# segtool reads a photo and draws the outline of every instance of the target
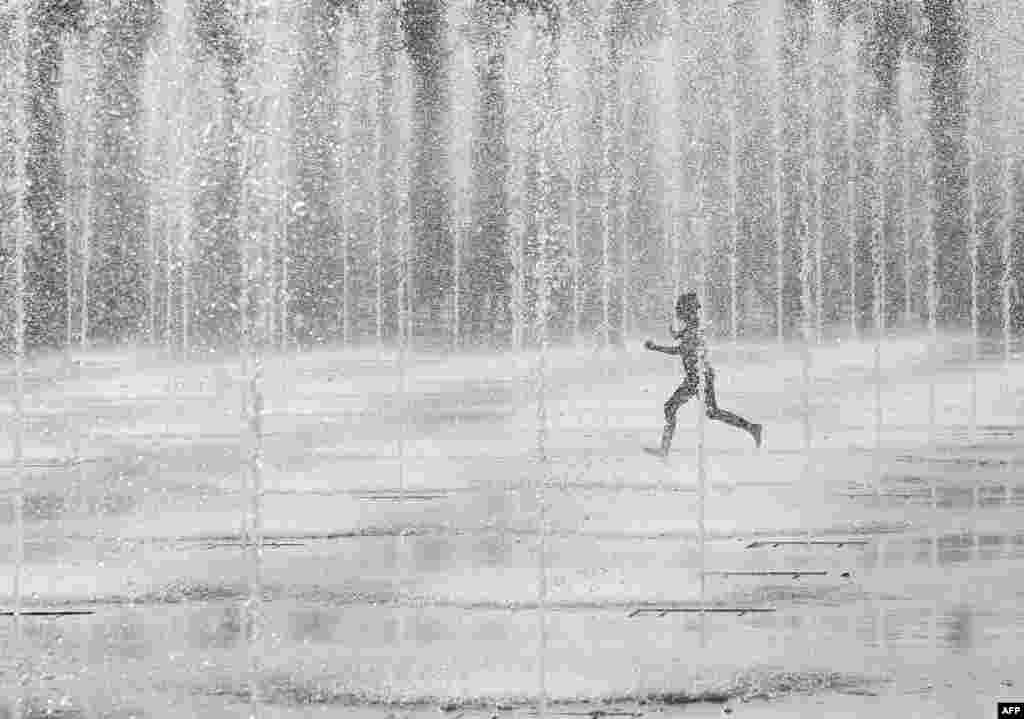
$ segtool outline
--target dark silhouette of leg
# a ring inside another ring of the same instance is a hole
[[[738,415],[718,407],[714,390],[714,371],[707,371],[705,378],[705,404],[707,417],[744,430],[751,434],[759,445],[760,426],[743,418]]]
[[[676,389],[664,406],[665,424],[663,432],[661,447],[662,454],[667,456],[670,449],[676,426],[676,416],[679,408],[697,393],[697,375],[688,375],[686,381]]]

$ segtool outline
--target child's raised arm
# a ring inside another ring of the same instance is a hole
[[[677,355],[681,353],[681,350],[679,346],[664,346],[658,345],[649,339],[644,342],[645,349],[660,352],[671,355]]]

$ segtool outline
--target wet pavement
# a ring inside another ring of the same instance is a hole
[[[249,500],[243,465],[238,367],[209,362],[182,367],[135,355],[92,356],[64,376],[30,383],[25,512],[24,606],[37,611],[82,610],[92,614],[23,617],[16,637],[13,617],[0,617],[0,682],[25,716],[292,716],[314,709],[332,715],[526,716],[545,695],[548,713],[721,716],[723,702],[738,716],[985,716],[1000,698],[1022,698],[1024,483],[1019,378],[997,363],[965,366],[956,347],[937,360],[908,339],[889,348],[882,435],[875,438],[868,346],[815,349],[811,450],[804,449],[798,364],[787,353],[740,371],[726,355],[719,362],[719,403],[768,423],[768,446],[757,454],[746,437],[715,424],[706,429],[705,551],[700,549],[694,407],[682,410],[676,450],[666,465],[639,451],[657,440],[661,402],[674,386],[670,369],[637,351],[605,359],[563,351],[552,355],[545,462],[539,463],[530,357],[423,359],[407,369],[407,397],[396,396],[399,379],[392,357],[331,353],[268,360],[261,523],[266,545],[257,553],[240,542]],[[14,557],[10,453],[1,447],[0,554]],[[977,425],[965,422],[970,371],[978,371]],[[12,607],[14,564],[7,558],[0,580],[5,610]],[[927,420],[931,385],[939,397],[934,428]],[[689,611],[700,605],[738,611],[702,615]],[[673,610],[629,616],[637,607]]]

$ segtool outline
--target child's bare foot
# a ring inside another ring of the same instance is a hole
[[[763,440],[764,427],[760,424],[754,424],[751,429],[751,433],[754,439],[757,448],[761,448]]]

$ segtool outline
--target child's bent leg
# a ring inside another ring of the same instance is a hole
[[[674,393],[664,405],[665,425],[662,438],[661,448],[663,454],[667,455],[671,445],[676,426],[676,416],[679,408],[684,404],[696,393],[696,380],[688,377],[686,382],[678,387]]]
[[[714,376],[713,372],[708,372],[706,376],[705,389],[705,398],[706,416],[710,419],[723,422],[731,426],[739,428],[751,434],[755,425],[747,420],[733,413],[718,407],[714,390]]]

